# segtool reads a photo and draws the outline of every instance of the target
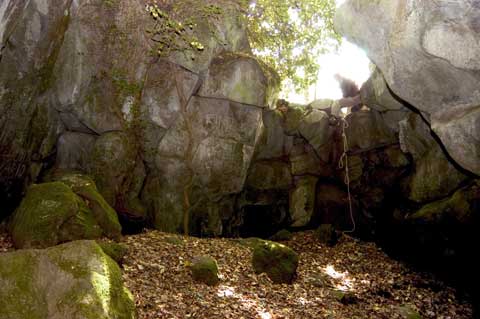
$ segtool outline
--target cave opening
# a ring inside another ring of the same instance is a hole
[[[243,207],[243,224],[240,228],[239,233],[240,237],[244,238],[253,237],[257,237],[265,239],[269,238],[282,229],[286,228],[288,224],[287,218],[288,214],[288,208],[282,205],[278,206],[272,205],[250,205]]]

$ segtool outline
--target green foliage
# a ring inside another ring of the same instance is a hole
[[[219,6],[202,4],[197,1],[189,0],[181,1],[164,1],[160,5],[155,0],[146,5],[146,9],[155,21],[153,28],[147,31],[151,36],[151,40],[156,43],[155,52],[159,57],[165,57],[169,55],[174,51],[179,51],[183,52],[192,51],[204,51],[204,46],[195,34],[195,29],[200,21],[215,19],[224,12]]]
[[[340,37],[333,29],[333,19],[335,11],[335,0],[220,0],[204,2],[196,0],[166,0],[159,3],[153,0],[146,7],[147,11],[155,21],[154,27],[148,30],[151,35],[151,40],[156,44],[155,53],[162,57],[169,56],[174,50],[186,53],[204,50],[204,44],[195,36],[199,24],[208,25],[217,20],[225,13],[221,6],[223,2],[237,6],[245,14],[249,40],[255,56],[269,68],[277,72],[281,80],[290,79],[298,90],[305,89],[316,81],[319,68],[317,57],[336,48],[340,42]],[[216,37],[215,30],[211,29],[212,37]]]
[[[319,70],[319,66],[316,60],[318,56],[335,48],[340,42],[340,37],[333,29],[333,19],[335,11],[335,0],[239,0],[247,14],[249,40],[255,54],[267,64],[277,71],[282,81],[290,78],[297,89],[304,89],[315,82]]]

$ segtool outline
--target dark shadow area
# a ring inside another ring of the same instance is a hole
[[[287,227],[286,217],[288,214],[288,206],[264,205],[250,205],[243,207],[243,224],[239,230],[240,237],[258,237],[266,239],[270,237],[283,228]]]
[[[122,234],[125,235],[132,235],[141,233],[147,226],[147,222],[145,219],[141,218],[134,218],[131,216],[125,214],[119,213],[118,214],[119,221],[122,227]]]
[[[480,260],[477,255],[480,238],[480,218],[477,214],[469,225],[461,224],[452,218],[446,218],[438,224],[427,224],[411,223],[397,219],[398,211],[411,209],[410,204],[400,200],[392,191],[386,199],[385,215],[377,217],[377,234],[376,241],[390,257],[406,263],[416,271],[432,274],[434,278],[456,288],[460,299],[469,302],[474,306],[475,312],[474,318],[480,318],[480,295],[478,289],[480,282]],[[475,212],[480,212],[480,201],[473,203]],[[436,287],[424,287],[434,289]]]

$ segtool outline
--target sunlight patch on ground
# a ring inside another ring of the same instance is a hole
[[[324,273],[334,279],[336,288],[342,291],[353,291],[354,289],[353,278],[351,278],[348,272],[340,272],[334,269],[333,265],[328,265],[324,268],[323,269]]]
[[[238,301],[240,304],[240,306],[246,309],[251,310],[253,309],[261,319],[272,319],[272,314],[261,306],[257,301],[244,295],[235,292],[235,288],[230,286],[220,285],[217,290],[217,296],[223,298],[229,298]]]
[[[217,291],[217,296],[220,297],[233,297],[235,294],[235,290],[233,287],[225,286],[223,286],[223,285],[219,287]]]

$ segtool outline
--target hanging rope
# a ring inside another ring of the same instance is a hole
[[[345,169],[345,175],[344,182],[347,186],[347,190],[349,206],[349,211],[352,224],[352,229],[348,231],[343,231],[343,233],[353,233],[356,229],[356,225],[353,213],[352,201],[351,197],[350,186],[349,167],[348,162],[348,154],[347,154],[349,146],[348,145],[348,141],[346,133],[346,129],[348,128],[348,123],[345,118],[341,116],[342,128],[343,152],[340,158],[338,165],[339,169]]]

